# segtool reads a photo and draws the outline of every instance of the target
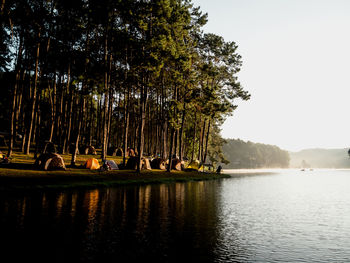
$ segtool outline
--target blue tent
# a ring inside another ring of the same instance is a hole
[[[117,164],[112,160],[106,160],[106,164],[107,164],[110,170],[119,170],[119,168]]]

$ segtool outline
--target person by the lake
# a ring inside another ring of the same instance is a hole
[[[221,173],[222,167],[223,166],[219,165],[216,171],[216,173]]]

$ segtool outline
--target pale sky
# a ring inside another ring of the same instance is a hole
[[[240,103],[233,116],[226,120],[222,128],[223,138],[238,138],[250,141],[276,145],[286,150],[295,151],[307,148],[345,148],[350,146],[350,0],[193,0],[193,3],[209,14],[209,20],[204,30],[224,37],[226,41],[235,41],[239,47],[238,52],[243,58],[243,67],[238,76],[241,83],[251,94],[251,100]]]

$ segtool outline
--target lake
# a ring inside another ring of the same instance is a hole
[[[232,178],[213,181],[108,188],[92,190],[49,191],[21,193],[0,193],[0,250],[2,258],[11,257],[7,262],[29,261],[33,259],[37,262],[133,262],[137,261],[168,262],[190,261],[201,262],[350,262],[350,170],[316,170],[311,171],[290,170],[224,171],[235,174]]]

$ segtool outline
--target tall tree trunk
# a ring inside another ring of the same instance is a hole
[[[197,158],[200,162],[201,160],[201,151],[202,153],[201,149],[202,143],[203,133],[204,127],[202,125],[202,116],[200,116],[199,125],[200,125],[199,128],[199,134],[198,153]]]
[[[130,92],[130,88],[128,85],[127,92],[125,92],[124,107],[124,129],[124,134],[123,139],[124,137],[123,146],[123,165],[125,168],[126,162],[128,142],[129,123],[129,104]]]
[[[17,94],[18,84],[19,76],[18,78],[19,73],[19,71],[16,75],[16,83],[13,90],[13,96],[11,108],[10,123],[10,127],[8,151],[8,156],[10,157],[12,154],[14,142],[16,138],[16,123],[15,116],[16,104]]]
[[[89,131],[88,144],[91,145],[92,145],[92,135],[93,131],[94,115],[93,98],[91,98],[90,103],[90,120]]]
[[[200,155],[199,161],[200,159],[203,164],[203,159],[204,155],[203,157],[204,149],[204,141],[205,133],[206,125],[206,121],[204,118],[203,122],[203,126],[201,130],[201,140],[200,147],[199,152],[200,150],[200,154],[199,157]]]
[[[26,114],[25,107],[23,106],[22,119],[23,135],[21,145],[21,152],[24,153],[25,153],[25,144],[27,135],[27,131],[26,118],[27,117]]]
[[[65,138],[64,145],[65,143],[65,151],[68,152],[69,150],[69,145],[71,140],[72,122],[72,118],[74,102],[74,92],[73,87],[70,87],[70,101],[69,110],[67,114],[68,114],[68,119],[67,134]],[[69,85],[68,83],[67,85]]]
[[[174,140],[174,154],[176,158],[178,157],[177,153],[178,141],[178,133],[179,133],[178,129],[175,129]]]
[[[73,96],[72,92],[69,94],[70,86],[70,61],[68,65],[67,77],[66,90],[66,94],[69,98],[69,101],[68,99],[66,100],[65,109],[65,128],[63,141],[62,152],[63,153],[67,152],[69,141],[70,131],[71,127],[70,122],[71,122],[72,102],[73,101],[72,94]],[[70,95],[69,97],[68,94]],[[67,110],[70,109],[69,111]],[[68,118],[68,123],[67,121]]]
[[[174,139],[176,130],[174,126],[174,124],[172,124],[171,131],[170,145],[169,150],[169,157],[168,155],[169,160],[167,170],[169,172],[171,171],[172,161],[172,152],[174,143]],[[177,86],[175,85],[174,89],[174,93],[173,97],[174,101],[177,101]],[[176,117],[176,107],[172,107],[174,108],[172,113],[174,117],[175,115]]]
[[[165,159],[167,158],[167,139],[168,137],[167,132],[168,128],[167,125],[167,121],[165,120],[163,120],[162,129],[162,158]]]
[[[161,117],[160,118],[162,121],[162,158],[165,159],[167,158],[167,140],[168,136],[167,135],[168,125],[167,127],[168,122],[165,115],[165,111],[164,107],[165,101],[164,103],[165,97],[164,78],[163,74],[162,76],[162,80],[161,97],[161,108],[160,112]]]
[[[30,145],[31,141],[32,131],[34,120],[35,111],[36,97],[37,90],[38,76],[39,55],[40,49],[40,41],[41,31],[39,28],[37,39],[37,47],[36,54],[35,67],[34,80],[34,84],[32,100],[32,105],[30,118],[30,122],[28,130],[28,136],[27,141],[26,154],[29,155],[30,149]]]
[[[194,114],[194,128],[193,137],[192,152],[191,160],[193,161],[194,159],[195,146],[196,140],[196,135],[197,119],[197,115],[195,111]]]
[[[54,77],[53,88],[51,104],[51,121],[50,130],[49,139],[50,143],[52,141],[53,133],[54,133],[55,121],[56,99],[56,94],[57,90],[55,89],[57,88],[56,83],[56,73],[55,71]]]
[[[112,114],[114,99],[113,94],[113,90],[111,84],[111,76],[112,60],[112,56],[110,53],[109,59],[108,86],[109,97],[108,112],[107,128],[106,145],[106,153],[107,155],[108,146],[111,140],[110,138],[111,130],[111,126]]]
[[[18,99],[16,103],[15,114],[15,124],[16,122],[15,129],[15,135],[17,134],[23,126],[21,128],[20,125],[22,125],[19,120],[20,120],[20,115],[21,111],[23,112],[22,108],[23,102],[24,83],[24,77],[27,71],[23,70],[22,76],[19,88],[19,93],[17,97]],[[14,141],[15,143],[15,138]]]
[[[137,145],[137,139],[139,128],[140,127],[139,122],[141,117],[138,118],[136,115],[136,108],[134,107],[142,107],[138,105],[133,105],[133,121],[132,119],[133,127],[133,131],[134,131],[131,143],[134,150],[138,147]],[[139,101],[138,103],[140,103]]]
[[[147,138],[148,138],[147,143],[147,150],[146,154],[149,155],[151,154],[151,148],[153,136],[151,136],[152,132],[152,124],[151,111],[151,107],[150,105],[146,108],[148,108],[147,116],[148,121]]]
[[[78,122],[77,133],[75,141],[75,147],[71,157],[71,166],[74,167],[76,162],[76,157],[79,146],[80,134],[82,126],[83,118],[85,111],[85,102],[84,91],[83,93],[84,88],[83,87],[81,92],[80,99],[81,97],[80,103],[81,107],[80,108],[79,118]]]
[[[171,130],[170,139],[169,154],[168,159],[169,157],[168,161],[167,172],[170,172],[171,171],[172,163],[172,153],[174,142],[175,133],[176,131],[174,127],[172,127]]]
[[[183,158],[183,135],[185,119],[186,111],[186,103],[184,103],[184,108],[182,114],[182,119],[180,131],[179,138],[179,159],[182,160]]]
[[[60,97],[56,112],[57,112],[56,117],[56,135],[57,135],[60,152],[62,152],[62,142],[64,129],[62,119],[63,121],[63,106],[65,105],[64,100],[64,90],[62,80],[62,76],[60,76],[59,87],[60,93]]]
[[[101,158],[103,161],[106,157],[107,141],[107,136],[108,116],[108,96],[109,98],[108,89],[108,36],[108,30],[106,25],[105,37],[104,50],[104,100],[103,121],[103,138],[102,147]]]
[[[142,84],[140,90],[141,88],[140,94],[141,92],[140,103],[140,118],[139,122],[138,139],[138,157],[137,168],[137,172],[140,173],[142,167],[141,164],[142,159],[143,155],[144,143],[144,131],[145,121],[146,115],[145,117],[146,112],[147,100],[147,87]]]
[[[209,135],[210,131],[211,119],[209,119],[208,124],[206,136],[206,140],[205,151],[203,159],[203,163],[207,162],[206,161],[208,147]]]
[[[40,138],[41,138],[40,134],[41,128],[41,121],[40,108],[40,104],[41,103],[37,103],[36,110],[36,123],[35,127],[36,127],[34,131],[36,135],[37,141],[36,139],[35,148],[34,157],[36,160],[39,150],[40,152],[40,147],[42,144],[43,143]],[[38,102],[40,101],[40,92],[38,95]]]
[[[106,149],[107,137],[107,133],[108,111],[108,92],[105,92],[104,97],[103,115],[103,138],[102,145],[101,158],[103,161],[106,157]]]
[[[102,98],[100,99],[98,99],[97,112],[97,127],[96,127],[97,129],[96,138],[97,136],[96,143],[99,147],[100,145],[101,139],[100,141],[101,133],[101,124],[102,108]]]
[[[112,140],[111,139],[111,129],[112,113],[112,109],[114,100],[113,97],[112,91],[110,88],[109,99],[108,111],[107,128],[107,134],[106,138],[107,138],[106,147],[106,151],[107,153],[108,146]]]

